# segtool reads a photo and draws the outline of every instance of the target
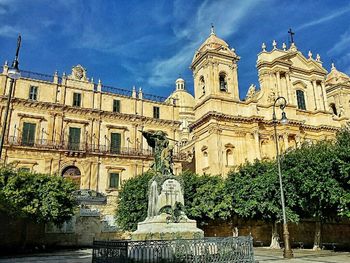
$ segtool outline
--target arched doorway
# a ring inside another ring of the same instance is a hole
[[[79,169],[75,166],[71,165],[66,167],[62,170],[62,177],[67,178],[68,178],[73,181],[73,182],[77,184],[78,188],[80,188],[81,177],[81,173]]]

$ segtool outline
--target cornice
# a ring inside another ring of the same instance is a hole
[[[190,67],[191,71],[192,70],[200,64],[204,59],[208,59],[209,54],[210,55],[230,60],[238,61],[241,58],[238,56],[233,56],[228,54],[218,53],[218,51],[214,50],[207,50],[204,52],[199,54],[192,63]]]
[[[208,96],[200,102],[194,106],[193,110],[195,110],[202,106],[204,104],[211,99],[223,101],[228,102],[233,102],[239,104],[247,104],[247,103],[242,101],[231,98],[229,98],[222,96],[212,95],[210,95]]]
[[[258,116],[252,116],[248,117],[228,115],[227,114],[219,113],[214,111],[210,111],[203,116],[198,120],[189,126],[193,130],[197,129],[204,124],[210,122],[208,121],[212,119],[220,121],[232,121],[242,123],[251,123],[255,122],[264,124],[270,126],[274,125],[274,120],[265,120],[264,117]],[[314,131],[321,131],[319,130],[335,132],[341,129],[338,127],[327,125],[319,125],[317,126],[306,124],[302,121],[296,120],[289,120],[288,125],[294,127],[298,127],[305,130]]]
[[[117,119],[128,120],[149,123],[154,123],[163,125],[180,126],[181,122],[180,121],[161,119],[157,119],[149,117],[137,115],[138,114],[131,114],[110,112],[92,108],[75,107],[68,105],[64,105],[56,103],[37,101],[30,100],[26,99],[17,98],[13,98],[12,103],[16,105],[21,105],[25,107],[36,108],[43,110],[56,110],[58,114],[63,113],[74,113],[82,115],[89,115],[90,118],[93,113],[98,117],[116,118]],[[7,101],[7,96],[0,96],[0,102]]]
[[[258,116],[252,116],[248,117],[240,116],[236,116],[220,113],[215,111],[212,111],[208,112],[204,115],[201,118],[190,125],[190,129],[196,129],[198,128],[205,123],[206,123],[211,119],[213,119],[221,121],[233,121],[245,123],[250,123],[254,121],[260,122],[265,118]]]
[[[39,119],[41,121],[47,121],[45,117],[43,116],[34,115],[28,114],[19,113],[17,114],[20,118],[24,118]]]

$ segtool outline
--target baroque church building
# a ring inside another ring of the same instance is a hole
[[[184,169],[191,169],[200,174],[219,174],[223,176],[242,163],[256,159],[272,158],[276,156],[272,115],[274,102],[277,97],[283,96],[287,102],[285,112],[289,121],[287,125],[277,125],[278,141],[281,151],[297,147],[302,143],[334,138],[336,132],[350,120],[350,77],[336,69],[333,64],[330,73],[323,67],[320,55],[313,56],[310,51],[306,58],[293,42],[288,48],[284,43],[280,49],[274,40],[270,51],[264,43],[257,59],[259,87],[251,85],[244,100],[240,100],[238,76],[239,57],[234,49],[216,35],[212,28],[211,34],[195,52],[191,65],[194,81],[194,98],[186,89],[184,79],[176,79],[175,90],[167,99],[143,93],[142,89],[125,90],[107,86],[88,78],[86,69],[80,65],[73,67],[71,74],[59,76],[57,72],[52,76],[21,70],[21,77],[14,85],[2,158],[2,162],[21,169],[73,178],[82,190],[86,189],[107,196],[107,205],[98,206],[98,220],[112,225],[116,199],[122,181],[148,170],[152,162],[152,153],[140,131],[164,130],[174,145],[175,174],[180,173]],[[8,66],[5,62],[0,77],[1,108],[0,114],[3,119],[11,81],[8,76]],[[281,110],[276,106],[276,115],[281,117]]]

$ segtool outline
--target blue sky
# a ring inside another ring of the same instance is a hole
[[[350,1],[344,0],[277,1],[273,0],[222,0],[202,1],[180,0],[149,1],[135,0],[54,0],[0,0],[0,62],[7,60],[12,63],[15,51],[17,34],[22,33],[22,47],[20,53],[20,69],[43,73],[52,74],[57,69],[60,75],[64,72],[70,73],[73,65],[82,64],[88,71],[88,77],[94,77],[95,81],[100,78],[104,84],[129,89],[134,85],[143,88],[145,92],[158,95],[167,96],[173,91],[175,79],[180,75],[186,80],[188,91],[193,92],[192,73],[189,68],[194,52],[209,35],[211,22],[215,25],[216,34],[230,44],[241,58],[239,62],[239,79],[240,97],[244,97],[251,82],[257,84],[257,71],[255,66],[257,55],[261,50],[261,43],[266,42],[269,51],[275,38],[279,47],[288,40],[287,32],[290,26],[296,32],[295,41],[298,48],[306,55],[310,49],[315,56],[319,53],[326,69],[330,70],[330,65],[333,60],[339,70],[350,73]]]

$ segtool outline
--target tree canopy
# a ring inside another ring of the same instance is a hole
[[[27,172],[21,171],[17,171],[8,167],[2,167],[0,170],[0,180],[1,188],[0,192],[1,204],[1,210],[11,216],[21,218],[40,223],[50,222],[61,223],[69,219],[74,214],[75,202],[72,192],[77,189],[74,183],[61,177]]]
[[[140,175],[131,178],[123,182],[120,189],[118,197],[118,204],[116,214],[116,218],[118,226],[125,230],[130,231],[134,231],[137,227],[137,223],[145,220],[147,216],[148,194],[149,181],[151,180],[154,175],[151,169],[150,171]]]
[[[296,222],[301,218],[327,218],[339,216],[350,216],[350,130],[348,128],[339,132],[335,141],[324,141],[311,144],[304,144],[298,148],[284,153],[281,158],[283,187],[285,196],[286,214],[289,221]],[[220,219],[225,220],[235,215],[246,218],[261,219],[267,222],[277,222],[282,220],[282,215],[280,189],[276,160],[256,160],[252,163],[246,163],[228,173],[227,179],[220,176],[198,175],[191,172],[184,172],[180,175],[184,185],[185,212],[188,217],[197,220],[200,224],[204,224],[210,220]],[[146,218],[147,213],[148,183],[152,177],[153,173],[147,173],[125,181],[119,194],[119,201],[117,213],[117,221],[119,226],[126,230],[135,230],[138,223]]]
[[[228,192],[231,193],[232,197],[233,212],[242,217],[257,219],[261,219],[267,222],[273,222],[282,220],[281,202],[280,189],[276,166],[275,162],[269,161],[262,161],[256,160],[252,163],[247,163],[239,167],[238,171],[231,171],[228,175],[226,182]],[[297,222],[299,218],[297,213],[293,210],[291,208],[295,206],[295,191],[289,191],[286,200],[287,201],[286,208],[287,218],[291,221]],[[293,188],[285,184],[283,185],[289,189]]]

